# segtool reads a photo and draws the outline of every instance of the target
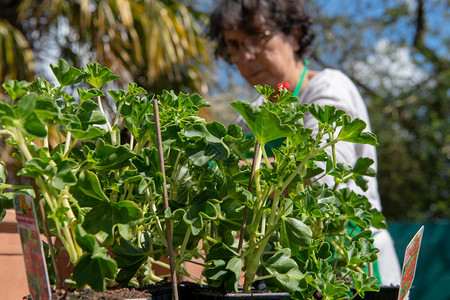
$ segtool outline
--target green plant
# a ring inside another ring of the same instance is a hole
[[[111,279],[126,285],[133,279],[135,285],[163,280],[150,269],[152,264],[169,266],[158,259],[168,256],[164,219],[171,218],[174,230],[174,242],[179,254],[176,261],[177,273],[189,276],[183,269],[182,261],[201,254],[196,244],[207,233],[204,224],[217,216],[217,202],[211,195],[215,190],[215,174],[208,164],[212,157],[225,160],[229,155],[229,149],[220,137],[228,132],[222,124],[206,122],[197,116],[199,108],[209,104],[199,96],[164,91],[158,98],[161,109],[160,116],[170,202],[173,208],[165,212],[162,203],[162,175],[159,169],[152,99],[156,97],[134,84],[128,84],[128,91],[112,89],[108,92],[117,105],[111,123],[101,104],[106,96],[101,89],[107,83],[119,77],[95,62],[81,69],[71,67],[63,60],[59,60],[57,65],[50,66],[58,82],[58,87],[39,76],[33,83],[12,80],[2,85],[11,98],[10,103],[0,102],[0,132],[17,151],[15,155],[23,166],[18,175],[29,177],[35,182],[44,206],[51,233],[61,241],[74,266],[71,280],[80,289],[86,284],[97,290],[104,290]],[[11,206],[12,190],[21,190],[35,196],[31,186],[16,186],[6,183],[3,174],[0,178],[0,190],[2,194],[2,210]],[[50,127],[56,127],[59,144],[52,148],[48,145]],[[77,91],[76,98],[65,91],[71,88]],[[121,134],[129,134],[129,141],[121,141]],[[108,248],[114,255],[114,259],[107,253]]]
[[[375,171],[370,168],[373,161],[367,158],[360,158],[353,167],[335,161],[335,144],[339,142],[366,143],[377,146],[377,139],[372,133],[362,132],[366,125],[361,119],[351,120],[344,112],[333,107],[320,107],[316,105],[291,105],[299,100],[285,89],[280,89],[276,104],[266,100],[263,106],[256,106],[244,101],[235,102],[231,104],[244,118],[260,146],[253,164],[257,165],[251,195],[245,203],[235,203],[235,214],[241,213],[243,204],[248,206],[249,213],[242,252],[237,248],[235,240],[215,244],[208,253],[205,274],[210,285],[228,290],[236,290],[242,263],[245,281],[243,289],[246,293],[255,279],[263,279],[270,289],[286,291],[299,298],[310,298],[317,290],[326,299],[347,299],[352,285],[358,294],[378,289],[375,278],[367,275],[362,270],[363,266],[375,261],[378,250],[373,248],[371,225],[375,228],[386,228],[383,216],[369,204],[367,198],[347,189],[339,189],[340,184],[352,180],[365,191],[368,187],[364,176],[375,176]],[[316,136],[312,136],[312,130],[303,127],[302,119],[306,110],[318,120],[319,128]],[[274,159],[268,157],[264,146],[269,142],[280,137],[286,138],[285,145],[273,151]],[[334,178],[335,186],[315,185],[314,181],[328,174]],[[257,86],[258,90],[267,100],[275,91],[269,87]],[[237,224],[229,223],[229,228],[238,232]],[[323,162],[326,167],[320,170],[316,162]],[[324,152],[328,147],[331,153]]]
[[[370,227],[385,228],[382,215],[371,207],[366,198],[346,189],[338,189],[339,185],[353,179],[363,190],[368,188],[363,175],[374,176],[370,159],[360,158],[354,167],[336,163],[333,146],[339,142],[349,142],[377,144],[375,135],[363,131],[365,124],[359,119],[352,120],[343,112],[330,107],[291,105],[298,100],[285,90],[280,91],[277,103],[268,102],[259,108],[243,101],[231,103],[245,119],[255,135],[255,139],[246,139],[239,126],[231,125],[227,128],[218,122],[207,122],[198,116],[199,108],[210,105],[197,94],[190,95],[165,91],[160,95],[150,95],[135,84],[127,84],[128,90],[112,89],[107,91],[117,106],[111,117],[102,108],[105,85],[118,77],[97,63],[89,64],[80,69],[70,67],[63,59],[50,66],[59,84],[55,85],[38,76],[34,82],[9,81],[2,85],[11,98],[10,103],[0,102],[0,132],[17,151],[15,155],[22,165],[19,175],[31,178],[40,194],[36,196],[31,186],[17,186],[6,183],[4,168],[0,168],[1,209],[8,208],[14,190],[20,190],[42,200],[51,234],[60,239],[74,266],[70,282],[80,289],[87,285],[101,291],[111,284],[142,286],[162,280],[165,275],[154,274],[153,265],[170,267],[163,259],[169,257],[166,220],[171,224],[176,274],[186,276],[203,285],[203,278],[187,272],[183,263],[194,258],[203,258],[203,275],[211,288],[237,292],[239,277],[244,274],[244,292],[248,292],[254,280],[263,279],[271,290],[289,291],[296,298],[309,298],[318,290],[326,299],[340,299],[347,297],[351,284],[359,293],[377,289],[376,279],[365,274],[360,267],[376,260],[377,249],[373,249]],[[159,167],[153,102],[158,103],[165,170],[165,179]],[[309,129],[303,127],[302,119],[306,110],[319,120],[319,133],[314,138]],[[280,136],[286,139],[285,145],[273,151],[275,159],[271,162],[263,145]],[[335,178],[335,186],[315,185],[313,181],[327,174]],[[48,143],[51,127],[57,129],[59,144],[53,147]],[[163,179],[167,182],[169,209],[163,209]],[[253,163],[244,156],[256,148],[255,141],[261,146]],[[268,99],[275,91],[267,87],[256,87]],[[70,95],[66,90],[76,88],[77,96]],[[247,220],[245,232],[240,232],[243,220]],[[324,162],[325,170],[319,168],[315,162]],[[237,236],[243,237],[241,249]],[[257,167],[253,178],[252,165]]]

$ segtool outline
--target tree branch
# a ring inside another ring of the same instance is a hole
[[[417,48],[424,44],[424,40],[425,20],[425,10],[423,0],[417,0],[417,13],[416,26],[416,30],[413,43],[413,46]]]
[[[425,17],[425,11],[424,0],[417,0],[417,13],[416,26],[416,30],[413,43],[413,46],[422,54],[432,63],[437,72],[440,72],[448,70],[448,63],[440,59],[438,55],[431,49],[425,45],[426,22]]]

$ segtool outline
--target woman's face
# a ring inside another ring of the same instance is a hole
[[[264,46],[259,54],[252,54],[245,50],[243,46],[244,41],[248,39],[249,35],[240,30],[227,30],[223,32],[226,45],[240,45],[237,56],[233,61],[236,65],[244,79],[251,85],[260,85],[264,86],[266,84],[277,90],[277,84],[286,81],[292,83],[296,82],[298,75],[298,60],[294,52],[298,49],[298,44],[293,35],[287,36],[279,30],[275,31],[266,38]]]

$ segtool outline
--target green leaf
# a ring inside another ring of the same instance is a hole
[[[58,163],[57,168],[57,172],[55,175],[52,179],[52,186],[59,190],[63,189],[67,186],[72,186],[76,184],[77,180],[72,170],[79,166],[76,162],[68,160],[66,160]]]
[[[300,291],[300,282],[304,280],[305,276],[299,269],[295,261],[291,257],[291,250],[288,248],[283,248],[275,253],[275,254],[268,259],[262,262],[261,267],[261,271],[264,276],[270,275],[274,276],[264,279],[264,280],[268,286],[276,287],[281,290],[286,291],[292,294],[296,291]]]
[[[44,124],[39,118],[35,111],[35,109],[37,98],[36,94],[32,93],[26,95],[19,100],[17,105],[16,112],[19,122],[23,125],[19,129],[27,135],[38,137],[42,138],[47,136],[47,131]]]
[[[13,120],[15,117],[16,116],[14,111],[11,105],[8,104],[0,101],[0,120],[4,119],[3,118],[3,117],[7,117]],[[6,125],[4,124],[3,124],[1,125]]]
[[[336,110],[336,108],[332,106],[327,105],[323,108],[316,103],[314,103],[309,107],[309,111],[314,118],[316,118],[320,123],[328,125],[332,125],[339,120],[339,118],[345,114],[345,111],[341,110]]]
[[[299,99],[297,97],[293,96],[293,93],[286,90],[280,90],[277,96],[276,103],[279,104],[291,104],[298,103],[299,101]]]
[[[340,299],[344,300],[349,298],[347,294],[350,288],[341,280],[336,280],[335,276],[330,269],[326,269],[313,275],[309,274],[306,279],[308,283],[315,287],[316,290],[322,294],[325,299]]]
[[[128,83],[127,86],[129,89],[129,93],[133,95],[142,94],[147,94],[148,92],[143,88],[138,86],[137,83]]]
[[[352,279],[353,277],[354,288],[359,295],[363,298],[365,297],[364,292],[370,291],[374,291],[377,292],[380,290],[380,286],[378,284],[377,285],[378,281],[375,277],[370,277],[365,273],[361,273],[353,271],[351,271]]]
[[[195,93],[190,95],[189,94],[189,98],[192,103],[198,108],[206,107],[210,107],[211,105],[208,101],[202,98],[199,94]]]
[[[45,126],[38,117],[36,113],[32,113],[31,115],[27,116],[28,117],[23,120],[23,130],[29,135],[41,138],[43,138],[47,136],[47,130]]]
[[[114,225],[122,224],[126,224],[130,222],[137,221],[143,217],[142,212],[138,205],[131,201],[121,201],[116,203],[104,202],[98,202],[96,206],[91,206],[92,208],[85,216],[83,227],[88,233],[95,234],[101,232],[106,233],[108,237],[112,237]]]
[[[309,226],[299,220],[290,217],[282,218],[281,234],[286,237],[289,241],[298,245],[301,247],[310,247],[312,240],[312,232]]]
[[[330,244],[326,242],[324,242],[320,247],[317,253],[317,258],[324,259],[324,260],[328,259],[332,256],[332,252],[330,250]]]
[[[374,162],[374,160],[370,158],[365,158],[359,157],[353,168],[343,163],[338,163],[336,170],[329,173],[338,179],[347,178],[342,182],[346,182],[352,178],[358,186],[364,191],[367,191],[369,187],[368,184],[368,180],[364,176],[376,177],[376,171],[370,167]]]
[[[226,159],[229,154],[228,146],[224,143],[222,139],[227,133],[226,128],[221,124],[217,122],[209,123],[207,124],[198,122],[191,125],[181,132],[182,136],[186,138],[189,144],[186,149],[186,152],[190,160],[197,166],[202,166],[209,162],[213,158],[220,160]],[[203,143],[200,142],[201,139]]]
[[[300,128],[295,132],[296,133],[288,138],[290,143],[295,146],[308,141],[312,140],[311,133],[312,133],[312,129],[306,128]]]
[[[256,85],[255,87],[262,96],[264,96],[265,99],[269,99],[271,95],[276,91],[268,85],[264,85],[264,87],[260,85]]]
[[[342,120],[343,120],[342,128],[337,138],[341,141],[356,143],[369,144],[373,146],[377,146],[379,145],[377,141],[376,137],[373,133],[367,132],[363,132],[367,125],[363,120],[357,118],[352,121],[349,116],[345,115]]]
[[[21,175],[35,178],[39,176],[40,175],[45,175],[49,177],[51,177],[56,173],[56,169],[51,165],[48,163],[50,159],[46,159],[34,158],[30,160],[26,162],[25,162],[23,167],[18,173],[18,175]]]
[[[112,253],[114,254],[114,258],[117,263],[120,270],[115,280],[120,284],[126,286],[139,269],[143,263],[145,263],[149,254],[146,250],[140,247],[134,245],[128,240],[121,237],[118,243],[116,243],[112,249]]]
[[[9,95],[13,101],[15,100],[27,92],[30,85],[30,83],[25,81],[11,80],[9,80],[9,81],[2,84],[2,86]]]
[[[84,72],[74,67],[69,67],[68,63],[64,60],[63,59],[59,59],[58,61],[58,65],[50,64],[50,67],[61,86],[67,86],[75,84],[81,82],[83,79],[88,77],[89,75],[84,73]]]
[[[95,150],[95,155],[94,157],[96,161],[95,168],[102,170],[115,170],[122,167],[128,166],[130,163],[130,159],[134,157],[135,155],[129,148],[123,145],[115,146],[110,145],[105,143],[103,140],[99,139],[97,142]]]
[[[7,173],[4,162],[2,161],[0,161],[0,183],[5,183],[6,181],[6,175]]]
[[[98,89],[99,89],[105,84],[118,78],[120,78],[120,76],[112,74],[112,72],[109,68],[105,67],[103,67],[98,63],[88,63],[84,69],[83,67],[83,71],[87,74],[87,77],[86,82]]]
[[[106,288],[106,279],[114,279],[117,273],[117,263],[107,255],[107,249],[103,247],[100,247],[94,236],[87,234],[78,226],[77,242],[87,248],[84,248],[87,252],[82,255],[75,264],[72,274],[73,278],[76,282],[79,289],[83,289],[86,284],[96,291],[104,291]]]
[[[86,252],[93,253],[98,245],[98,243],[95,237],[95,236],[86,233],[86,231],[79,225],[78,224],[75,230],[76,232],[76,240],[79,246]]]
[[[357,236],[352,237],[352,242],[361,239],[361,238],[366,239],[368,240],[372,238],[372,231],[370,230],[363,230],[363,231],[356,235]]]
[[[40,119],[44,122],[48,122],[48,123],[57,117],[59,113],[59,109],[55,100],[52,98],[48,96],[42,95],[37,95],[36,102],[35,101],[34,111]]]
[[[353,241],[348,247],[342,248],[343,253],[346,260],[349,265],[355,264],[358,265],[365,262],[373,262],[377,259],[377,255],[378,249],[372,248],[372,245],[368,240],[360,238],[358,241]]]
[[[97,88],[87,89],[89,88],[77,88],[77,90],[80,100],[80,102],[84,102],[86,100],[91,99],[95,97],[103,97],[105,96],[103,92]]]
[[[85,140],[89,140],[104,136],[106,130],[101,128],[90,126],[85,130],[77,129],[75,129],[69,130],[73,136],[77,139],[81,140],[81,139]]]
[[[98,178],[96,174],[90,171],[82,171],[78,177],[78,183],[74,186],[70,188],[70,192],[78,199],[80,206],[85,207],[91,207],[103,203],[109,203],[109,199],[105,194]]]
[[[87,128],[88,125],[102,125],[107,123],[106,117],[102,112],[98,111],[88,111],[84,112],[84,111],[80,113],[79,112],[78,116],[83,128]]]
[[[238,254],[222,243],[219,243],[212,246],[205,260],[206,264],[204,271],[204,274],[207,279],[209,286],[220,290],[237,292],[239,279],[241,275],[242,261]]]
[[[219,259],[226,259],[224,260],[230,259],[233,257],[238,256],[237,252],[236,252],[224,244],[223,243],[219,243],[212,246],[206,258],[206,262]]]
[[[376,171],[369,167],[374,164],[374,160],[370,158],[366,158],[360,157],[355,164],[355,165],[352,170],[353,174],[361,176],[366,176],[375,177],[376,175]]]
[[[82,102],[80,106],[82,110],[86,112],[95,110],[96,109],[100,106],[98,104],[96,101],[89,99],[87,99]]]
[[[116,103],[120,103],[124,102],[125,98],[128,96],[128,92],[127,92],[124,90],[118,90],[120,91],[112,90],[108,90],[108,92],[115,101]]]
[[[280,138],[292,136],[295,132],[294,127],[283,123],[279,116],[264,106],[257,106],[245,101],[236,101],[231,103],[231,106],[237,110],[242,116],[257,139],[261,144],[265,144],[270,141]]]
[[[13,201],[14,197],[14,193],[7,193],[3,190],[5,189],[0,188],[0,224],[6,213],[8,208],[9,209],[14,208]],[[0,184],[5,183],[6,181],[6,177],[7,171],[3,162],[1,160],[0,162]]]
[[[195,236],[199,234],[204,228],[204,223],[203,219],[215,219],[219,216],[218,209],[214,204],[213,201],[218,198],[218,193],[213,190],[203,190],[197,195],[193,198],[192,204],[186,207],[178,209],[173,212],[176,219],[180,219],[180,216],[182,216],[182,220],[190,227],[193,235]]]
[[[39,94],[45,95],[56,99],[56,98],[60,97],[61,94],[65,92],[59,87],[56,88],[54,83],[51,83],[45,79],[41,77],[37,76],[34,82],[32,82],[30,86],[33,91]]]
[[[37,95],[33,93],[32,94],[28,94],[23,97],[18,101],[16,110],[18,118],[24,119],[26,118],[34,112],[36,101]]]

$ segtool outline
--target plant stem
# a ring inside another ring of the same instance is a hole
[[[64,149],[63,157],[66,158],[68,153],[69,153],[71,138],[71,132],[68,132],[66,136],[65,144]]]
[[[32,186],[20,185],[15,185],[3,183],[0,183],[0,189],[14,189],[18,190],[25,189],[32,189]]]
[[[272,166],[270,162],[266,152],[265,149],[265,144],[261,144],[261,149],[263,157],[264,157],[265,163],[268,169],[271,170],[272,168]]]
[[[344,257],[345,257],[344,253],[340,245],[339,245],[331,239],[328,239],[328,240],[333,246],[334,248],[335,246],[336,251]],[[365,273],[364,272],[360,267],[357,266],[352,268],[356,269],[355,270],[361,273]],[[350,265],[346,265],[351,267],[353,267]]]
[[[297,174],[302,174],[305,166],[308,160],[313,157],[317,154],[331,145],[332,145],[338,142],[338,139],[330,141],[329,142],[313,151],[307,155],[296,169],[288,178],[284,183],[281,190],[284,191],[287,187],[290,184]]]
[[[166,246],[167,246],[167,242],[159,217],[157,214],[157,209],[155,201],[152,195],[152,191],[151,191],[150,187],[145,190],[145,192],[147,197],[146,198],[148,199],[150,208],[155,215],[156,225],[156,227],[158,231],[158,235],[160,236],[162,243]]]
[[[266,245],[269,240],[272,233],[274,231],[279,227],[279,224],[272,225],[268,223],[268,232],[261,240],[257,242],[258,247],[255,254],[246,256],[247,265],[247,269],[244,276],[244,281],[243,292],[245,293],[249,292],[252,283],[256,274],[256,272],[260,264],[260,261]],[[254,251],[249,252],[250,248],[246,252],[246,254],[250,254]],[[252,247],[256,247],[255,243]]]
[[[186,233],[182,244],[179,251],[179,256],[178,254],[179,259],[176,268],[178,273],[180,269],[180,265],[183,263],[183,259],[185,252],[188,241],[189,243],[189,238],[191,234],[191,228],[189,225]]]

